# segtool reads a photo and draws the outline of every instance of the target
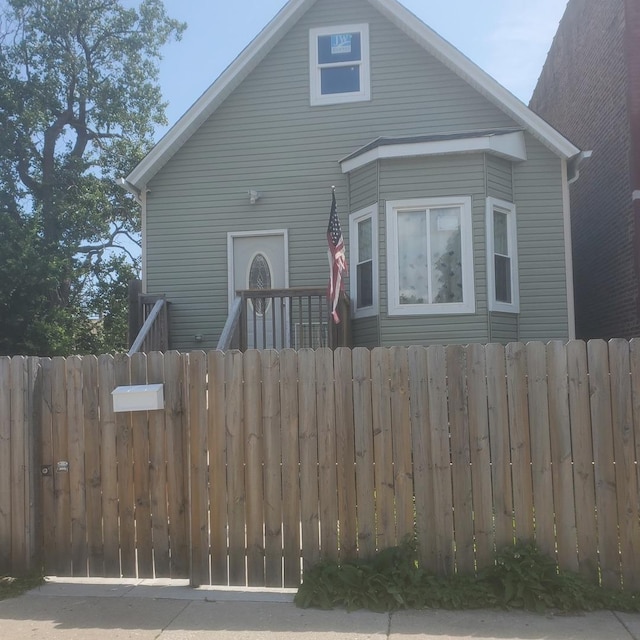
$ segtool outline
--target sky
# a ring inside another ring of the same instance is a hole
[[[529,101],[568,0],[401,0],[402,4],[525,103]],[[168,105],[166,112],[170,126],[176,122],[285,4],[287,0],[164,0],[168,15],[187,23],[188,27],[181,41],[168,44],[163,51],[164,57],[160,65],[160,85]],[[156,131],[157,139],[166,132],[165,128]]]

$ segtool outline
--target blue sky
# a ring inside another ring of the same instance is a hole
[[[562,0],[400,0],[405,6],[523,101],[528,103],[567,2]],[[169,102],[167,116],[171,126],[180,117],[259,32],[286,2],[282,0],[214,0],[210,2],[189,0],[163,0],[169,16],[187,22],[188,28],[181,41],[165,46],[160,81],[165,99]],[[167,130],[158,130],[158,137]]]

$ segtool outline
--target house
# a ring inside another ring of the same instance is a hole
[[[582,338],[640,337],[640,46],[640,4],[635,0],[570,0],[530,103],[530,107],[583,149],[593,150],[593,157],[582,167],[580,180],[571,185],[573,253],[577,335]]]
[[[574,176],[581,151],[395,0],[290,0],[124,181],[125,187],[139,196],[143,210],[143,286],[146,296],[163,295],[171,305],[170,347],[180,349],[225,347],[238,325],[242,346],[313,347],[327,343],[329,331],[324,293],[328,282],[327,232],[332,186],[335,190],[350,270],[346,279],[351,309],[343,311],[342,344],[367,347],[417,344],[570,339],[574,331],[568,181]]]

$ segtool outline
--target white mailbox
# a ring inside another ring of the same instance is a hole
[[[164,409],[164,403],[163,384],[149,384],[145,385],[140,385],[122,386],[118,387],[112,391],[114,412],[128,412],[133,411],[156,410]]]

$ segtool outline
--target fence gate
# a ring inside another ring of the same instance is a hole
[[[189,577],[187,423],[183,399],[184,383],[182,357],[176,353],[148,355],[59,358],[40,360],[41,406],[37,423],[40,427],[41,509],[43,539],[43,560],[46,573],[59,576],[152,577]],[[114,413],[111,392],[117,385],[165,382],[166,411]]]

